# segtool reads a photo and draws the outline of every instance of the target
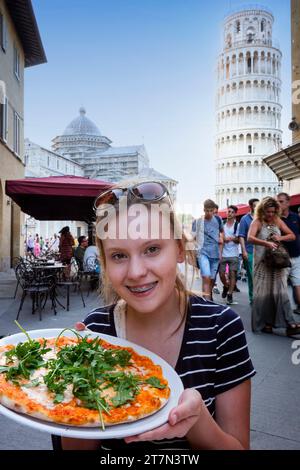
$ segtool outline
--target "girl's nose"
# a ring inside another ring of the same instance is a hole
[[[147,274],[147,270],[145,262],[139,258],[133,257],[130,261],[127,275],[129,279],[138,279],[143,277]]]

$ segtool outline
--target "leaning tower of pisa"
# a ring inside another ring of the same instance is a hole
[[[280,148],[282,143],[280,94],[281,88],[280,72],[282,55],[278,45],[274,43],[272,36],[272,28],[274,20],[272,13],[265,8],[256,5],[231,14],[225,18],[223,28],[223,40],[222,51],[218,59],[218,76],[216,114],[217,125],[216,142],[216,184],[215,188],[216,200],[221,209],[230,204],[247,203],[249,199],[255,197],[259,199],[267,195],[275,195],[278,189],[278,182],[276,177],[273,173],[262,161],[264,157],[275,152]]]

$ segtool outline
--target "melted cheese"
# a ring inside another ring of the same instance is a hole
[[[56,404],[53,403],[53,393],[49,392],[47,387],[43,380],[43,376],[45,376],[49,371],[45,368],[41,368],[31,373],[30,377],[30,381],[34,380],[39,379],[39,385],[35,387],[20,387],[23,391],[28,397],[32,399],[49,409],[55,408]],[[64,400],[60,403],[68,403],[74,398],[73,391],[73,385],[69,384],[64,392]]]
[[[53,409],[55,406],[51,397],[45,384],[38,385],[40,386],[30,388],[22,387],[21,388],[26,395],[31,399],[49,409]]]
[[[0,353],[0,366],[5,366],[6,364],[6,359],[5,352],[1,352],[3,353]]]
[[[46,362],[51,359],[56,359],[57,356],[53,348],[52,350],[47,352],[47,353],[42,356],[44,361]]]
[[[110,399],[116,396],[116,392],[113,387],[109,387],[101,390],[101,395],[102,397],[110,402]]]

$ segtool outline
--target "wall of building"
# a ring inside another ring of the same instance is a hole
[[[9,269],[11,264],[11,259],[15,256],[20,255],[23,245],[21,237],[21,225],[22,220],[20,211],[5,194],[5,180],[20,178],[24,177],[24,165],[23,161],[24,149],[23,145],[24,113],[24,55],[23,50],[3,0],[0,0],[0,11],[3,16],[7,32],[7,46],[5,52],[0,46],[0,80],[2,84],[5,83],[5,92],[8,102],[7,117],[8,129],[6,142],[0,138],[0,271],[4,271]],[[16,112],[20,119],[20,145],[18,156],[14,151],[14,113]],[[20,70],[19,79],[15,76],[14,69],[14,46],[18,50],[20,61]]]
[[[292,105],[292,117],[295,117],[297,122],[299,126],[298,130],[292,132],[293,143],[300,142],[300,76],[300,4],[299,0],[291,0],[291,23],[292,45],[292,84],[298,81],[297,88],[297,101],[293,100]],[[295,92],[296,88],[293,88],[292,92]]]
[[[75,162],[59,154],[44,148],[33,142],[28,139],[25,139],[25,177],[37,177],[60,176],[67,175],[84,176],[84,171],[82,166]],[[58,234],[60,229],[64,226],[68,225],[75,238],[80,231],[80,235],[87,235],[87,224],[75,221],[39,221],[25,215],[24,229],[23,232],[26,239],[30,234],[34,236],[37,233],[45,239],[53,237],[54,233]]]

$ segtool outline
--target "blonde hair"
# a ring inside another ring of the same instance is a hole
[[[265,211],[269,208],[275,208],[275,219],[279,217],[280,213],[280,207],[277,201],[277,200],[272,197],[267,196],[262,199],[257,205],[255,209],[255,218],[259,220],[261,222],[263,222],[265,214]]]
[[[191,236],[185,232],[175,214],[174,210],[168,201],[170,223],[174,234],[175,241],[180,244],[184,254],[185,264],[185,275],[182,274],[177,267],[177,271],[175,283],[175,289],[178,291],[180,300],[180,310],[183,314],[179,327],[185,319],[188,307],[188,303],[189,297],[192,293],[190,288],[187,284],[187,275],[188,265],[196,266],[195,244]],[[113,288],[107,275],[106,268],[106,262],[103,245],[103,241],[97,234],[96,239],[96,243],[99,251],[101,266],[101,282],[100,294],[107,304],[116,303],[120,298]],[[127,188],[135,184],[147,181],[144,180],[127,180],[115,185],[110,189],[119,188]],[[96,224],[101,221],[101,217],[97,216]],[[191,285],[194,279],[194,267],[193,272]],[[140,204],[144,204],[141,200]]]

